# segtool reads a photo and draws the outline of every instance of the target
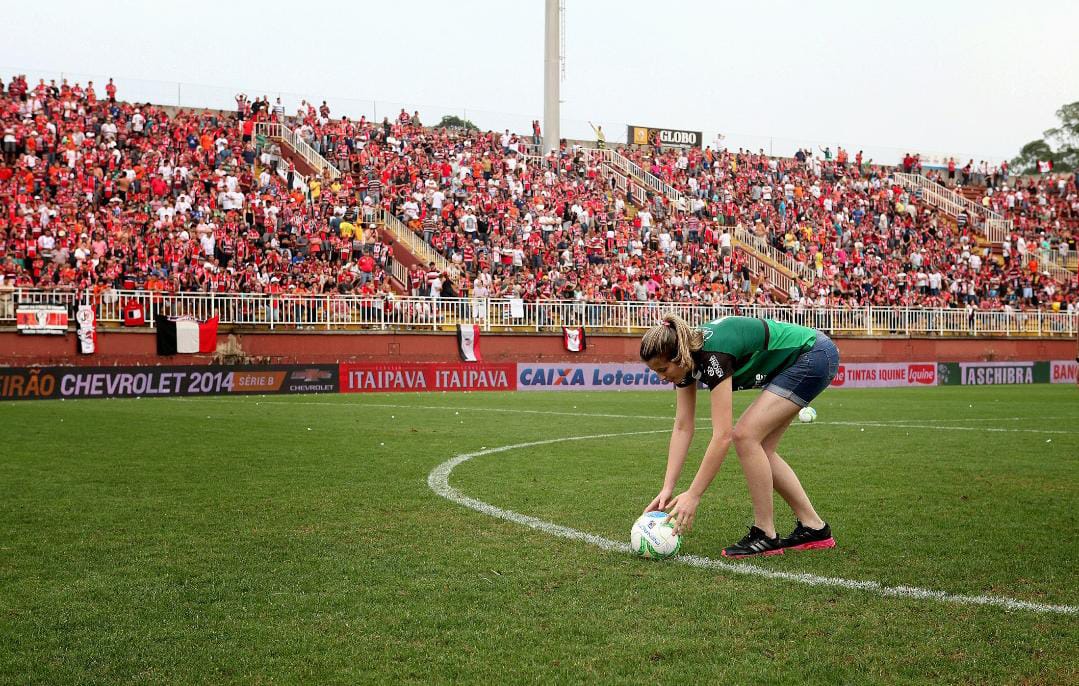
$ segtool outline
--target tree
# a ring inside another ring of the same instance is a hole
[[[441,120],[434,128],[452,128],[463,129],[467,131],[478,131],[478,127],[470,120],[461,118],[454,115],[444,115]]]
[[[1060,122],[1060,126],[1043,131],[1044,138],[1032,141],[1023,146],[1018,156],[1012,160],[1012,168],[1018,173],[1037,173],[1037,161],[1052,161],[1054,171],[1068,172],[1079,168],[1079,101],[1061,106],[1055,113]]]

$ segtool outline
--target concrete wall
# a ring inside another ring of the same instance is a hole
[[[245,354],[265,363],[325,363],[355,361],[408,362],[433,362],[459,359],[455,335],[424,333],[302,333],[247,333],[235,335]],[[837,342],[844,362],[931,361],[951,362],[1074,359],[1077,353],[1077,341],[1065,339],[873,338],[838,338]],[[0,333],[0,365],[9,366],[80,364],[99,365],[209,364],[210,355],[181,355],[165,358],[155,355],[156,334],[143,330],[98,332],[98,353],[92,356],[76,355],[75,335],[58,336],[22,335],[9,331]],[[640,338],[633,336],[589,336],[585,353],[571,355],[564,350],[561,335],[482,334],[480,341],[483,360],[491,362],[545,361],[608,362],[636,361]],[[226,336],[220,335],[218,343],[225,343]]]

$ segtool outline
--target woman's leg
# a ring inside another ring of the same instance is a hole
[[[775,490],[791,508],[798,520],[804,525],[813,529],[818,529],[824,526],[824,522],[815,511],[796,474],[793,470],[776,452],[779,442],[791,423],[789,419],[765,438],[762,445],[768,457],[771,468],[773,485]]]
[[[770,392],[762,392],[743,413],[734,427],[732,437],[740,463],[742,467],[753,504],[755,525],[771,538],[776,536],[773,513],[773,468],[764,445],[765,439],[778,429],[783,431],[801,408],[794,402]],[[790,484],[781,476],[784,488]]]

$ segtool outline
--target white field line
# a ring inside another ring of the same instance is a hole
[[[902,429],[909,428],[939,430],[984,432],[1001,433],[1024,433],[1077,435],[1079,431],[1054,430],[1050,429],[1018,428],[984,427],[976,426],[945,426],[930,424],[898,424],[879,422],[829,421],[831,422],[818,422],[822,424],[837,426],[868,427],[875,427],[895,429]]]
[[[1079,422],[1079,416],[1038,416],[1036,417],[991,417],[969,418],[949,418],[945,419],[935,418],[921,418],[886,420],[876,420],[882,424],[902,424],[912,422],[993,422],[1016,421],[1033,421],[1066,419],[1072,421]]]
[[[1045,614],[1079,614],[1079,607],[1029,602],[1002,596],[978,595],[960,595],[908,586],[887,586],[875,581],[866,581],[771,570],[744,563],[731,563],[696,555],[685,555],[673,558],[674,562],[691,566],[802,584],[817,587],[831,587],[869,592],[880,596],[933,601],[956,604],[992,606],[1012,611],[1028,611]],[[449,478],[454,468],[473,458],[524,448],[557,443],[666,432],[659,430],[600,434],[550,439],[503,446],[459,455],[444,462],[433,469],[428,476],[428,485],[439,496],[487,515],[527,526],[539,531],[571,540],[589,543],[606,551],[631,554],[628,543],[616,541],[494,506],[466,496],[449,485]]]
[[[461,406],[372,403],[361,403],[365,407],[375,407],[395,409],[490,412],[581,417],[632,419],[663,421],[673,421],[673,416],[637,415],[580,412],[576,411],[550,411],[504,408],[486,408]],[[888,421],[816,421],[815,425],[892,428],[913,428],[939,430],[993,432],[1078,435],[1079,431],[1055,430],[1051,429],[949,426],[908,423],[901,424]],[[298,403],[280,400],[270,400],[260,399],[255,404],[282,405],[303,405],[354,408],[352,404],[341,402],[332,403],[315,401]],[[172,398],[184,402],[209,400],[221,402],[233,402],[237,398],[206,397],[208,398]],[[709,417],[698,417],[696,421],[711,422]],[[791,426],[804,426],[798,422],[794,422]],[[253,400],[254,396],[249,396],[247,400]],[[914,421],[933,421],[931,420],[910,420]]]

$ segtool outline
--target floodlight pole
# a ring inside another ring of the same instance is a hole
[[[544,155],[559,149],[560,133],[560,107],[559,103],[560,93],[560,33],[559,0],[545,0],[545,38],[544,71],[544,117],[542,135]]]

